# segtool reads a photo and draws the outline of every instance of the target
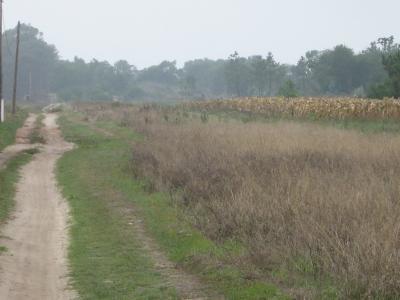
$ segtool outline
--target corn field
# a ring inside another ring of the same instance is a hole
[[[377,100],[344,97],[342,98],[335,97],[331,98],[326,97],[314,98],[299,98],[287,99],[279,97],[271,98],[243,98],[220,100],[189,102],[182,105],[186,109],[193,109],[207,111],[234,111],[248,113],[253,113],[268,116],[304,118],[329,119],[370,119],[374,120],[395,119],[400,119],[400,101],[395,99]]]

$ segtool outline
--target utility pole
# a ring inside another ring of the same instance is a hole
[[[15,115],[16,111],[16,101],[17,91],[18,71],[19,54],[20,38],[20,22],[18,22],[17,31],[16,50],[15,64],[14,75],[14,80],[13,95],[12,110],[12,114]]]
[[[32,97],[32,73],[30,70],[29,75],[29,90],[28,99],[26,99],[30,101]]]
[[[0,0],[0,122],[3,122],[4,120],[4,109],[3,90],[3,71],[2,66],[3,68],[2,61],[2,38],[3,30],[2,26],[3,14],[3,0]]]

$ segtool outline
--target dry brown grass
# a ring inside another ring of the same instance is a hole
[[[312,274],[317,278],[332,278],[341,291],[342,298],[400,298],[400,137],[396,135],[380,134],[366,134],[291,122],[280,122],[271,124],[210,121],[206,123],[185,118],[181,113],[173,113],[155,109],[131,107],[127,109],[113,109],[101,117],[117,120],[124,126],[132,126],[145,134],[145,139],[133,147],[133,164],[136,175],[150,179],[155,188],[177,192],[181,197],[181,203],[199,228],[216,241],[222,241],[233,238],[245,244],[254,263],[266,269],[284,267],[296,273]]]

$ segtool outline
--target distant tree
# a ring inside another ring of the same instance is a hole
[[[339,45],[332,50],[324,51],[319,58],[317,69],[317,77],[324,90],[333,94],[350,94],[357,86],[355,69],[356,71],[356,59],[353,50],[343,45]]]
[[[367,94],[369,98],[378,99],[388,98],[393,97],[394,94],[393,87],[389,79],[382,83],[380,84],[375,84],[370,86]]]
[[[305,55],[301,57],[296,66],[295,65],[292,72],[293,74],[293,79],[295,83],[298,87],[302,94],[307,95],[316,95],[322,92],[321,86],[318,80],[317,73],[320,55],[321,53],[318,51],[314,50],[312,51],[308,51]]]
[[[190,76],[186,76],[182,81],[181,87],[182,91],[184,97],[189,97],[189,98],[194,96],[196,92],[196,79],[194,76],[188,75]]]
[[[138,100],[138,99],[142,100],[148,97],[145,90],[144,90],[139,86],[136,84],[132,84],[134,85],[129,86],[126,96],[127,100]]]
[[[121,60],[112,65],[106,61],[94,60],[87,62],[79,58],[72,60],[60,60],[55,47],[45,42],[39,30],[23,23],[21,30],[21,50],[19,80],[19,97],[29,94],[30,76],[32,80],[32,95],[34,99],[45,100],[48,93],[57,93],[63,100],[109,100],[116,96],[121,99],[175,100],[183,97],[190,98],[212,98],[232,96],[270,96],[281,94],[293,96],[293,85],[297,95],[364,95],[367,90],[368,95],[375,98],[392,97],[400,97],[399,45],[395,43],[394,37],[381,38],[364,51],[357,53],[343,45],[324,51],[309,51],[294,65],[279,64],[272,54],[252,56],[247,58],[242,57],[236,52],[227,59],[212,60],[208,59],[199,59],[186,62],[183,68],[178,68],[175,61],[166,61],[139,71],[125,60]],[[16,29],[5,31],[3,48],[4,62],[4,85],[6,98],[11,98]]]
[[[85,96],[85,91],[90,84],[90,77],[88,68],[84,60],[77,57],[75,57],[73,61],[66,61],[62,60],[57,63],[55,67],[54,73],[51,81],[51,85],[52,91],[56,92],[63,100],[82,100]]]
[[[118,60],[114,65],[114,72],[115,76],[113,78],[113,88],[114,94],[121,96],[122,94],[126,94],[127,91],[130,84],[132,84],[132,83],[135,78],[136,71],[137,71],[135,67],[131,65],[125,60]]]
[[[36,28],[26,24],[21,24],[21,31],[20,59],[19,68],[20,68],[18,81],[19,85],[18,94],[21,99],[32,91],[31,100],[43,100],[51,90],[50,85],[54,69],[58,61],[58,54],[55,47],[45,42],[43,38],[43,34]],[[16,28],[3,32],[3,55],[5,98],[11,98],[13,82],[16,38]],[[30,83],[32,84],[30,92]]]
[[[236,52],[229,56],[226,66],[225,73],[226,83],[227,81],[228,92],[232,93],[237,96],[243,96],[247,95],[249,89],[250,79],[250,69],[247,63],[246,59],[239,56],[238,52]]]
[[[221,97],[225,95],[226,91],[225,68],[226,62],[223,60],[198,59],[196,60],[186,62],[183,68],[183,76],[187,78],[192,76],[196,82],[196,90],[200,93],[209,97]]]
[[[268,77],[268,72],[267,61],[261,56],[254,56],[250,58],[252,81],[255,88],[258,96],[264,96],[267,85]]]
[[[364,90],[368,90],[371,86],[384,81],[388,78],[387,72],[386,72],[382,63],[382,51],[378,46],[377,48],[377,43],[371,43],[370,47],[363,51],[357,55],[356,75],[358,85],[363,86]]]
[[[307,85],[309,78],[309,70],[306,59],[303,55],[299,60],[296,66],[294,66],[293,70],[293,74],[296,81],[298,85],[303,92],[307,89]]]
[[[397,49],[390,52],[391,53],[384,54],[383,59],[383,64],[385,67],[385,69],[388,73],[390,82],[392,87],[393,97],[398,98],[400,98],[400,49]]]
[[[56,93],[64,100],[106,100],[111,99],[116,96],[122,99],[127,98],[130,88],[134,83],[136,68],[125,61],[121,60],[112,66],[108,62],[93,60],[87,63],[82,59],[76,57],[73,61],[59,61],[56,66],[52,79],[52,90]]]
[[[384,68],[387,73],[388,77],[383,83],[379,84],[372,85],[369,91],[368,97],[377,98],[391,97],[400,98],[400,45],[394,42],[394,38],[395,37],[391,36],[387,38],[380,38],[375,46],[376,49],[379,44],[382,59],[382,63]]]
[[[378,39],[377,44],[381,46],[381,49],[383,53],[389,53],[393,51],[394,50],[396,50],[400,47],[394,41],[394,36],[391,36],[387,37],[383,37]]]
[[[280,88],[279,93],[279,95],[284,97],[287,98],[291,98],[298,97],[298,93],[295,85],[293,81],[291,80],[287,80],[284,85]]]
[[[147,68],[143,70],[139,73],[138,80],[141,81],[147,81],[161,83],[161,84],[176,85],[178,84],[180,79],[179,72],[176,66],[176,61],[168,62],[170,61],[163,61],[161,64]]]
[[[269,96],[271,96],[273,92],[272,87],[273,87],[274,77],[276,73],[277,68],[277,64],[271,52],[269,52],[267,57],[266,60],[266,72],[267,88],[267,92]]]

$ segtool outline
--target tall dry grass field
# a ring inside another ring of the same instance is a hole
[[[130,108],[113,111],[102,115],[135,128],[146,136],[133,147],[133,167],[136,175],[151,180],[155,188],[179,193],[181,206],[190,214],[195,225],[216,241],[235,239],[243,243],[249,251],[252,262],[268,270],[284,266],[296,273],[310,273],[319,278],[331,278],[340,289],[342,298],[400,298],[400,136],[385,134],[368,134],[294,122],[279,122],[270,124],[208,121],[204,122],[182,118],[182,114],[169,115],[163,111]]]

